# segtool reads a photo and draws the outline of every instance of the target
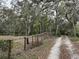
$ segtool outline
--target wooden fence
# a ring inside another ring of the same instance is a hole
[[[35,42],[36,41],[38,45],[39,43],[39,41],[41,41],[46,38],[48,33],[46,32],[43,33],[34,35],[28,36],[0,36],[0,40],[7,40],[8,44],[8,59],[11,59],[11,55],[12,45],[12,41],[15,40],[24,40],[24,44],[23,42],[24,46],[23,49],[24,47],[24,51],[26,51],[26,47],[27,49],[26,45],[29,44],[29,39],[30,41],[29,37],[32,38],[32,44],[31,42],[32,46]],[[33,39],[33,37],[35,37],[36,35],[36,40]],[[40,36],[40,40],[39,39]]]

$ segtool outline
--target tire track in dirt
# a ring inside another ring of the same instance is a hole
[[[48,59],[79,59],[79,55],[77,53],[76,49],[75,49],[73,44],[72,44],[70,40],[67,36],[63,36],[61,37],[57,39],[56,38],[56,43],[54,45],[51,49],[50,53],[48,57]]]
[[[59,37],[61,38],[56,39],[56,43],[54,45],[51,49],[50,54],[49,53],[48,59],[59,59],[60,51],[61,43],[62,45],[62,40],[61,39],[63,38]]]
[[[63,41],[64,41],[64,45],[66,45],[66,48],[68,52],[70,55],[71,59],[79,59],[79,55],[77,53],[76,49],[75,49],[73,44],[71,43],[70,39],[66,36]]]

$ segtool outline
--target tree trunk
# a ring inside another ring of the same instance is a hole
[[[58,26],[57,24],[56,31],[56,37],[58,33]]]
[[[74,22],[73,21],[73,26],[74,32],[73,30],[74,34],[74,37],[76,37],[76,30]]]

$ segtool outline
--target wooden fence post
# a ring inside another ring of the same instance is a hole
[[[30,39],[26,38],[27,40],[27,44],[29,44],[29,40]]]
[[[26,51],[26,37],[24,37],[24,51]]]
[[[37,34],[37,45],[39,45],[39,41],[38,36]]]
[[[8,59],[11,59],[11,54],[12,44],[11,46],[12,42],[11,40],[8,40]]]
[[[24,51],[26,51],[26,44],[29,44],[29,39],[25,37],[24,38]]]
[[[33,45],[33,35],[32,37],[32,47]]]
[[[41,40],[41,35],[39,35],[39,43]]]

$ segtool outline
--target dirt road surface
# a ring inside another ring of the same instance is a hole
[[[50,53],[47,59],[79,59],[79,55],[78,50],[76,47],[67,36],[61,36],[63,37],[58,37],[60,38],[56,39],[56,41],[52,48],[51,49]]]

